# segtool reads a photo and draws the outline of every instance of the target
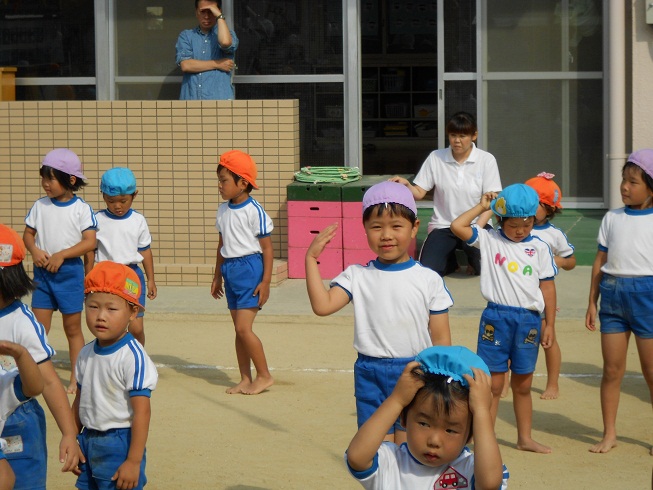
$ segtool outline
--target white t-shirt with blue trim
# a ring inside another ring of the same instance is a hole
[[[536,236],[540,238],[549,245],[554,256],[565,258],[571,257],[574,253],[574,247],[568,240],[567,236],[563,231],[547,221],[544,225],[535,225],[531,231],[531,235]]]
[[[222,238],[223,245],[220,254],[225,258],[235,258],[263,252],[259,240],[270,235],[273,229],[273,222],[259,202],[249,197],[240,204],[232,204],[230,200],[220,205],[217,212],[216,227]]]
[[[432,346],[429,330],[429,321],[432,314],[445,313],[453,304],[453,299],[442,278],[435,272],[410,258],[407,262],[396,264],[384,264],[375,259],[366,265],[353,264],[332,280],[331,287],[337,286],[342,288],[348,295],[354,307],[354,347],[359,353],[376,358],[406,358],[415,356],[424,349]]]
[[[98,228],[96,236],[97,240],[97,248],[95,256],[96,263],[108,260],[126,265],[141,263],[144,258],[139,252],[149,249],[152,239],[145,217],[131,208],[124,216],[117,216],[104,209],[96,213]]]

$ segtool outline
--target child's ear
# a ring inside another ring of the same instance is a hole
[[[135,199],[138,194],[139,191],[137,190],[132,194],[132,198]]]
[[[70,178],[70,183],[73,187],[75,185],[77,178],[76,176],[71,175]]]

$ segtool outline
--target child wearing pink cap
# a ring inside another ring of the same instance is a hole
[[[448,310],[454,303],[441,276],[413,259],[408,252],[411,241],[416,235],[419,225],[415,201],[409,189],[400,183],[385,181],[369,188],[363,196],[363,221],[370,249],[379,256],[365,265],[352,265],[331,281],[329,290],[324,286],[318,267],[319,256],[336,233],[337,224],[330,225],[318,234],[309,247],[306,256],[306,284],[313,311],[320,316],[329,315],[341,309],[351,302],[354,308],[354,348],[359,352],[354,368],[356,406],[358,427],[362,426],[391,393],[405,367],[419,352],[432,345],[451,345]],[[406,440],[405,430],[398,419],[387,430],[386,440],[400,444]]]
[[[604,430],[602,440],[590,448],[590,452],[605,453],[617,445],[616,417],[618,408],[621,384],[625,371],[629,339],[634,333],[643,374],[649,390],[653,395],[653,254],[650,247],[653,242],[653,149],[642,149],[631,154],[622,169],[621,195],[624,207],[608,211],[602,221],[598,236],[598,250],[592,267],[589,300],[585,324],[590,331],[596,331],[597,303],[600,297],[599,315],[603,361],[603,372],[600,393]]]
[[[37,287],[32,296],[32,308],[37,319],[49,333],[54,310],[61,310],[64,330],[68,341],[71,366],[71,375],[68,393],[75,393],[74,368],[77,355],[85,343],[81,327],[81,314],[83,307],[83,291],[84,269],[82,258],[86,253],[95,249],[97,222],[92,207],[74,193],[86,185],[81,162],[74,152],[65,148],[51,150],[44,158],[40,169],[41,183],[46,195],[35,202],[25,218],[26,225],[23,237],[27,249],[32,255],[34,267],[34,277]]]
[[[42,391],[44,399],[62,434],[57,454],[63,466],[62,471],[72,471],[77,468],[80,452],[76,439],[77,430],[66,392],[54,368],[52,359],[56,351],[49,345],[44,326],[36,320],[35,315],[20,299],[35,290],[35,284],[25,271],[23,264],[26,254],[24,242],[13,229],[0,224],[0,342],[7,341],[16,343],[24,347],[37,364],[44,383]],[[15,490],[26,489],[46,489],[47,472],[46,417],[37,398],[31,398],[15,409],[7,419],[0,436],[8,442],[9,449],[4,453],[16,477]],[[15,358],[0,354],[0,364],[8,369],[16,365]]]

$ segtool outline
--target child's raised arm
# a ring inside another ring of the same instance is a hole
[[[355,471],[363,471],[372,467],[373,460],[386,435],[389,428],[394,424],[404,408],[412,401],[416,393],[425,383],[413,373],[414,369],[419,368],[419,362],[413,361],[407,364],[391,394],[372,415],[359,429],[349,445],[346,456],[349,467]]]
[[[22,386],[22,391],[25,396],[31,398],[37,396],[42,393],[44,386],[44,381],[38,366],[27,350],[22,345],[7,341],[0,341],[0,354],[4,355],[8,355],[14,358],[18,369]]]
[[[498,194],[495,192],[486,192],[481,198],[480,203],[459,216],[451,223],[450,229],[457,237],[464,241],[468,241],[473,236],[472,225],[473,220],[490,209],[490,204],[494,198],[496,198]]]
[[[323,284],[318,265],[318,258],[326,246],[335,236],[339,224],[335,223],[328,226],[317,235],[309,247],[306,254],[305,260],[306,282],[309,299],[314,313],[320,316],[326,316],[342,309],[345,305],[349,303],[349,297],[345,291],[338,287],[327,289]]]
[[[490,489],[494,490],[501,488],[503,477],[503,465],[498,443],[495,435],[493,419],[491,412],[492,397],[491,388],[491,377],[478,368],[472,368],[474,377],[467,374],[463,375],[469,384],[470,389],[469,402],[469,407],[473,417],[474,459],[474,470],[475,488],[479,490],[484,489]]]
[[[394,182],[399,183],[405,186],[410,190],[413,195],[415,200],[420,200],[424,198],[427,192],[427,191],[423,189],[419,186],[412,184],[406,179],[402,177],[398,176],[394,176],[387,180]]]

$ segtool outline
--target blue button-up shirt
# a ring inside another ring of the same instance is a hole
[[[204,34],[199,27],[182,31],[178,38],[176,46],[176,62],[179,66],[182,61],[191,59],[202,60],[208,60],[226,58],[234,59],[239,42],[235,32],[231,31],[232,42],[231,46],[225,49],[221,48],[217,39],[217,23],[208,34]],[[180,97],[181,100],[225,100],[234,98],[234,92],[231,79],[231,73],[215,69],[197,73],[184,73],[183,78]]]

